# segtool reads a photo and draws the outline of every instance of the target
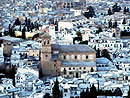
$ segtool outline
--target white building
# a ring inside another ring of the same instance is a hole
[[[84,16],[73,16],[75,17],[70,17],[66,19],[62,20],[58,22],[58,29],[59,31],[66,28],[69,29],[71,29],[75,27],[80,26],[86,23],[88,19]]]
[[[74,12],[74,16],[78,16],[82,14],[82,10],[78,9],[70,9],[70,11]]]
[[[111,70],[112,69],[116,69],[115,65],[113,65],[111,61],[106,58],[102,57],[103,58],[96,58],[97,71],[106,71],[106,72]]]

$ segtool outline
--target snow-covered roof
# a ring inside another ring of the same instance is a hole
[[[3,36],[4,37],[0,37],[0,39],[12,42],[17,42],[24,41],[20,38],[17,38],[13,37]]]
[[[96,64],[102,64],[106,65],[110,62],[112,62],[106,58],[102,57],[103,58],[96,58]]]

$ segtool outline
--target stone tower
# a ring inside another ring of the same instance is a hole
[[[41,67],[43,76],[54,76],[56,73],[57,67],[54,65],[56,65],[54,61],[52,60],[52,56],[51,41],[51,36],[47,33],[45,33],[42,37],[42,41],[41,45],[42,43],[41,56]]]
[[[49,74],[49,68],[50,68],[49,64],[48,64],[51,59],[51,36],[49,34],[45,33],[42,37],[42,43],[41,56],[41,62],[42,74],[45,75]]]

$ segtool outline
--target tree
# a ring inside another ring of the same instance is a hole
[[[11,37],[15,37],[15,32],[13,28],[13,26],[12,28],[10,23],[9,26],[9,34]]]
[[[46,93],[44,96],[44,98],[52,98],[49,93]]]
[[[21,26],[20,24],[19,31],[21,31]]]
[[[121,36],[130,36],[130,32],[129,32],[125,30],[126,31],[121,31]]]
[[[106,49],[102,50],[102,51],[101,55],[102,53],[102,57],[104,57],[110,60],[111,60],[109,53],[110,52]]]
[[[79,38],[80,37],[82,36],[79,30],[76,34]]]
[[[62,98],[62,94],[59,88],[59,83],[57,79],[56,80],[56,81],[53,88],[53,98]]]
[[[120,5],[119,7],[117,2],[112,8],[112,11],[115,12],[120,12],[121,8]]]
[[[115,33],[113,33],[113,37],[115,37]]]
[[[114,95],[117,96],[122,96],[122,92],[120,88],[118,87],[117,87],[114,92]]]
[[[39,30],[39,25],[40,24],[36,23],[36,29]]]
[[[127,98],[130,98],[130,86],[129,89]]]
[[[125,14],[126,14],[127,8],[125,7],[123,11],[124,13]]]
[[[102,32],[102,28],[100,27],[99,27],[96,33],[100,34],[98,33],[101,32]]]
[[[27,22],[28,20],[26,16],[25,20],[25,24],[27,27]]]
[[[96,51],[96,44],[93,49]]]
[[[33,41],[34,39],[39,37],[39,33],[35,34],[32,38]]]
[[[80,98],[86,98],[86,95],[83,89],[83,92],[80,93]]]
[[[126,19],[124,17],[122,24],[126,24]]]
[[[97,96],[101,95],[105,95],[104,91],[100,89],[99,91],[98,89]]]
[[[123,11],[125,15],[127,12],[129,12],[129,8],[127,8],[125,7]]]
[[[4,36],[7,36],[8,32],[9,31],[4,31]]]
[[[90,71],[93,72],[94,72],[94,70],[92,66]]]
[[[88,88],[87,86],[85,98],[90,98],[90,93]]]
[[[113,25],[113,28],[117,28],[117,21],[115,21]]]
[[[95,14],[94,8],[91,6],[88,7],[89,13],[89,17],[93,17]]]
[[[32,33],[33,28],[34,30],[34,25],[32,21],[30,29]]]
[[[88,12],[85,12],[83,15],[87,18],[95,16],[95,12],[93,7],[91,6],[90,6],[86,9],[88,9]]]
[[[109,7],[108,11],[108,15],[112,15],[113,14],[111,9]]]
[[[11,35],[12,37],[16,37],[15,34],[15,30],[13,28],[12,31]]]
[[[14,23],[14,25],[20,25],[21,23],[19,20],[19,18],[17,18]]]
[[[108,27],[111,28],[112,28],[112,23],[111,19],[108,23]]]
[[[129,8],[128,9],[127,7],[126,12],[129,12]]]
[[[26,37],[25,32],[26,30],[24,25],[24,28],[22,30],[22,39],[25,39]]]
[[[29,18],[27,21],[27,26],[29,26],[30,28],[31,20]]]
[[[9,34],[11,37],[12,29],[11,24],[10,23],[8,29],[9,27]]]
[[[99,48],[98,49],[96,55],[97,59],[98,58],[102,57],[100,55],[101,52]]]
[[[111,90],[106,90],[105,92],[105,96],[113,96],[113,94]]]
[[[90,89],[90,98],[97,98],[97,94],[96,87],[94,85],[94,83]]]
[[[0,32],[0,37],[2,37],[2,32]]]

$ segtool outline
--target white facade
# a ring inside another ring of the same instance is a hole
[[[49,28],[49,33],[51,36],[51,40],[55,40],[56,38],[55,29],[55,25],[50,25]]]
[[[82,11],[77,9],[71,9],[69,10],[74,12],[74,16],[78,16],[81,15]]]
[[[73,27],[73,26],[72,22],[68,21],[59,21],[58,24],[58,29],[59,31],[65,28],[72,29]]]

